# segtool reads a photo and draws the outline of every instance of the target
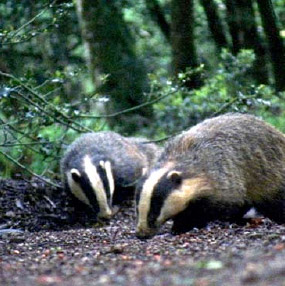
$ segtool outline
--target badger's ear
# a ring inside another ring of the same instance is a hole
[[[70,170],[71,175],[73,180],[77,183],[80,181],[81,175],[79,171],[76,169],[74,168]]]
[[[176,184],[180,184],[182,180],[182,172],[177,171],[173,170],[174,171],[170,171],[167,175],[167,179],[171,180],[172,182]]]

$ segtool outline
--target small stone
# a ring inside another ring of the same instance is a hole
[[[58,259],[59,259],[63,260],[65,256],[63,252],[62,253],[58,253],[57,255]]]
[[[124,247],[122,245],[118,244],[114,245],[112,248],[111,246],[110,252],[114,253],[115,254],[120,254],[124,252]]]
[[[13,218],[17,215],[12,211],[9,211],[5,213],[6,217],[10,217]]]
[[[278,251],[280,251],[284,249],[285,249],[285,243],[280,243],[276,245],[273,247],[273,248]]]
[[[255,232],[250,234],[249,233],[248,238],[252,239],[261,238],[263,237],[263,234],[261,233],[257,233]]]
[[[215,260],[211,260],[207,262],[205,268],[209,270],[217,270],[223,268],[223,263],[221,261]]]
[[[21,236],[14,236],[16,237],[11,237],[9,240],[10,243],[21,243],[25,241],[25,237]]]
[[[51,254],[51,250],[50,249],[46,249],[43,254],[46,256],[50,255]]]
[[[273,234],[268,235],[268,239],[270,240],[274,240],[280,238],[280,235],[276,233],[271,233]]]
[[[242,278],[243,282],[250,283],[255,281],[259,279],[258,269],[257,265],[256,265],[252,263],[248,263],[245,269],[245,271],[242,276]]]
[[[58,276],[57,276],[42,275],[37,278],[37,283],[44,285],[52,285],[57,284],[62,282],[62,279]]]

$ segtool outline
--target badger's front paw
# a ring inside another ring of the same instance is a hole
[[[207,222],[203,220],[199,220],[189,222],[189,219],[187,222],[187,219],[183,218],[185,219],[178,218],[180,219],[174,219],[173,221],[173,225],[171,231],[171,233],[175,235],[187,232],[193,229],[194,228],[202,228],[206,226],[207,224]]]
[[[173,225],[171,231],[172,234],[175,235],[181,234],[186,232],[192,229],[193,227],[190,225],[185,224],[185,221],[181,223],[181,221],[179,220],[174,220]]]

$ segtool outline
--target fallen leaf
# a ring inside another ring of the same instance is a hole
[[[49,284],[60,283],[62,282],[62,279],[58,276],[52,276],[46,275],[42,275],[37,278],[37,283],[45,285],[45,284]]]
[[[273,247],[274,249],[280,251],[284,249],[285,249],[285,243],[280,243],[276,245]]]

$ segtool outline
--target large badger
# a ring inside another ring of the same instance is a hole
[[[206,120],[170,140],[166,145],[164,150],[151,170],[141,180],[138,184],[136,195],[137,222],[136,233],[138,237],[146,238],[154,235],[162,224],[169,219],[173,219],[172,232],[177,233],[186,232],[192,228],[205,226],[207,222],[218,219],[235,221],[241,219],[246,212],[253,206],[264,215],[279,223],[285,223],[285,136],[270,125],[253,116],[234,113],[230,113]]]
[[[134,186],[136,182],[149,167],[152,162],[160,152],[160,148],[152,143],[145,143],[146,139],[130,138],[124,137],[114,132],[105,131],[101,132],[84,134],[74,141],[68,148],[61,161],[61,169],[62,179],[65,189],[69,190],[75,197],[93,209],[97,215],[98,219],[110,219],[112,215],[112,207],[114,196],[120,197],[125,197],[124,191],[134,190]]]

